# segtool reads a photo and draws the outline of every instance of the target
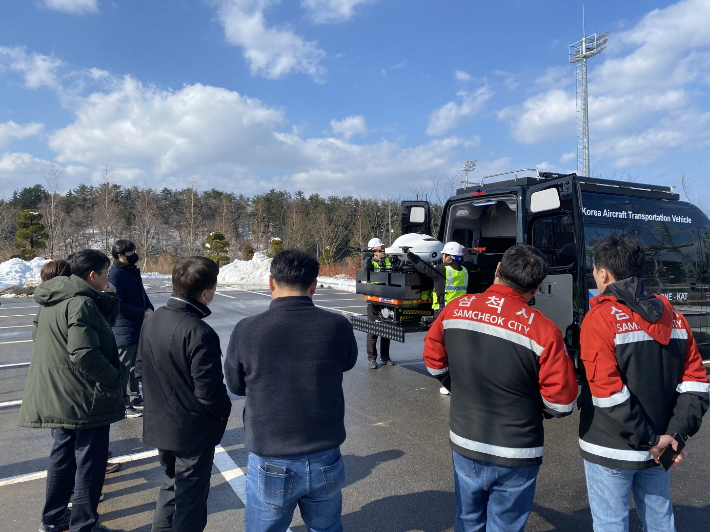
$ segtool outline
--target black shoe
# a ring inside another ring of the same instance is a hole
[[[92,532],[123,532],[122,530],[116,529],[110,529],[103,525],[99,523],[96,523],[92,528]]]
[[[369,369],[378,369],[378,365],[376,361],[377,360],[372,360],[370,361],[369,362]]]
[[[143,411],[144,407],[144,403],[142,398],[138,397],[131,401],[131,405],[135,410],[139,411]]]
[[[61,532],[69,530],[69,526],[71,515],[70,509],[67,509],[57,523],[52,525],[43,523],[41,523],[39,528],[39,532]]]
[[[129,404],[125,409],[125,417],[128,418],[133,418],[142,417],[143,413],[138,411],[131,406]]]
[[[381,358],[381,362],[385,365],[392,366],[394,365],[394,362],[389,358]]]

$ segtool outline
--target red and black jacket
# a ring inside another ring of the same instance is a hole
[[[703,414],[708,410],[710,384],[688,322],[663,296],[656,296],[647,292],[641,280],[630,278],[610,284],[603,294],[590,300],[591,308],[581,326],[581,358],[587,376],[579,400],[581,411],[579,442],[583,459],[606,466],[624,469],[643,469],[657,465],[648,450],[658,442],[661,435],[678,433],[685,439],[699,431]]]
[[[449,303],[434,322],[425,340],[424,361],[430,373],[446,384],[450,375],[451,396],[450,419],[450,443],[453,450],[464,456],[505,466],[533,466],[542,463],[544,435],[542,417],[562,417],[571,414],[577,391],[577,385],[572,363],[567,353],[560,330],[539,312],[528,306],[523,297],[512,289],[502,285],[493,285],[485,293],[461,296]]]

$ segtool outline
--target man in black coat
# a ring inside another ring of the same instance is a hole
[[[343,374],[355,365],[357,357],[357,346],[351,324],[344,316],[317,308],[313,303],[319,266],[315,258],[296,250],[283,250],[274,257],[270,269],[269,286],[272,292],[272,301],[267,312],[241,320],[233,331],[225,359],[225,372],[230,390],[237,395],[246,397],[244,412],[245,446],[249,452],[247,478],[247,505],[245,515],[245,530],[250,532],[287,531],[297,504],[309,530],[341,531],[342,487],[344,480],[344,467],[339,447],[345,441]]]
[[[205,257],[194,256],[181,260],[175,267],[172,274],[173,292],[166,306],[158,309],[145,323],[140,336],[138,351],[141,362],[137,370],[142,381],[145,400],[143,427],[143,442],[159,449],[159,459],[164,472],[164,483],[160,490],[153,522],[152,532],[198,532],[204,530],[207,520],[207,501],[215,447],[221,441],[231,409],[231,402],[224,384],[219,336],[203,319],[211,314],[207,306],[214,297],[219,269],[216,263]]]
[[[132,241],[122,239],[115,242],[112,251],[114,261],[109,273],[109,282],[116,287],[116,294],[121,301],[118,316],[113,327],[113,331],[119,351],[119,357],[128,374],[128,383],[124,397],[126,408],[125,413],[127,417],[140,417],[143,406],[143,401],[140,395],[139,382],[135,375],[136,355],[138,342],[143,321],[147,317],[153,312],[154,308],[147,295],[142,282],[140,271],[136,266],[139,257],[135,250],[135,245]]]

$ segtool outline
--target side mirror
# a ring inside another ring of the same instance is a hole
[[[544,190],[534,192],[531,196],[530,201],[530,212],[535,213],[556,209],[560,207],[560,201],[559,194],[556,188],[552,187]]]

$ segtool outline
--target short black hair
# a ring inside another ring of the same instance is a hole
[[[217,264],[209,258],[202,256],[192,256],[181,260],[175,265],[172,274],[173,293],[179,296],[196,299],[206,289],[211,289],[216,286],[219,272],[219,268]]]
[[[537,249],[531,246],[522,244],[518,244],[508,249],[504,254],[501,260],[500,277],[516,288],[525,292],[537,289],[548,274],[548,266],[544,255]]]
[[[271,263],[270,272],[277,284],[281,287],[288,286],[304,291],[308,289],[317,278],[319,271],[319,265],[317,260],[312,256],[302,251],[294,249],[287,249],[279,252],[275,255]]]
[[[593,264],[597,269],[604,268],[613,276],[616,281],[641,275],[645,259],[645,253],[639,241],[635,238],[627,234],[611,233],[597,242],[592,249]]]
[[[70,259],[71,273],[85,280],[87,280],[91,272],[101,273],[106,268],[110,265],[110,258],[101,251],[90,249],[83,249],[72,254]]]
[[[135,251],[136,247],[132,241],[125,239],[120,239],[115,242],[112,248],[111,253],[114,259],[118,260],[118,254],[125,255],[126,252]]]

